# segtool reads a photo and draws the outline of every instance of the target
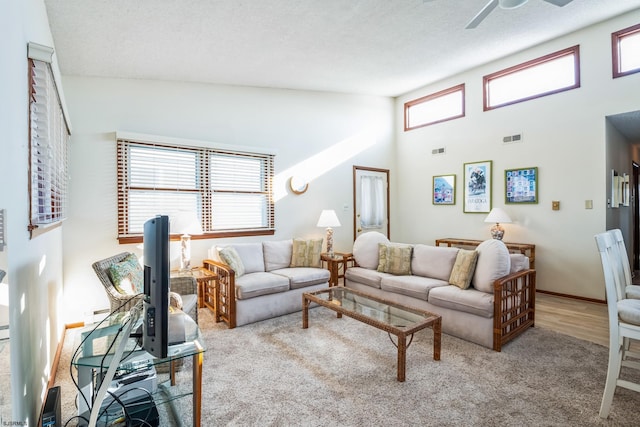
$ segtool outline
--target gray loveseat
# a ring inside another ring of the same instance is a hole
[[[503,344],[525,331],[529,327],[534,325],[535,305],[535,270],[529,269],[529,259],[521,254],[510,254],[502,241],[491,239],[480,244],[474,252],[451,247],[439,247],[420,244],[413,245],[392,243],[381,233],[371,232],[360,235],[354,243],[353,252],[355,267],[349,267],[345,273],[344,285],[394,302],[436,313],[442,316],[442,329],[445,333],[500,351]],[[401,252],[394,248],[403,248],[402,256],[388,257],[389,251]]]
[[[216,303],[215,313],[216,321],[225,321],[231,328],[302,310],[302,293],[327,288],[330,274],[328,270],[321,268],[320,259],[320,251],[323,240],[315,241],[296,240],[296,249],[301,248],[294,253],[294,241],[290,239],[282,241],[270,241],[227,245],[213,251],[211,258],[203,261],[204,266],[217,274]],[[222,256],[228,249],[232,249],[233,256],[231,260]],[[306,257],[299,257],[299,253],[305,253]]]

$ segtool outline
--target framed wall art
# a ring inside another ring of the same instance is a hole
[[[489,213],[491,209],[492,196],[491,192],[492,184],[492,161],[480,161],[482,162],[464,163],[464,201],[463,212],[468,213]]]
[[[509,204],[524,203],[534,204],[538,203],[538,167],[527,167],[529,168],[511,169],[505,170],[505,203]]]
[[[433,188],[432,203],[435,205],[455,205],[455,191],[456,175],[441,175],[439,176],[433,176]]]

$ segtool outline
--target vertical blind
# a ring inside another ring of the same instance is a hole
[[[142,235],[144,221],[158,214],[175,215],[180,211],[196,211],[205,234],[242,232],[247,233],[274,230],[274,211],[272,199],[272,182],[274,167],[273,155],[230,151],[204,147],[191,147],[136,141],[117,138],[118,238],[123,242]]]
[[[30,223],[29,227],[30,232],[41,226],[53,224],[66,218],[67,214],[68,182],[68,152],[70,132],[66,123],[57,88],[53,76],[50,64],[44,61],[29,58],[30,80],[30,103],[29,107],[30,135]]]

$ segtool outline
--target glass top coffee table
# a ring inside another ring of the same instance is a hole
[[[411,343],[414,333],[431,326],[434,334],[433,345],[433,360],[440,360],[441,340],[441,316],[429,312],[408,307],[348,288],[342,287],[332,287],[318,291],[303,294],[303,329],[308,328],[308,310],[311,302],[330,309],[337,312],[337,317],[347,316],[397,336],[397,362],[397,380],[401,382],[405,381],[406,367],[406,351]]]

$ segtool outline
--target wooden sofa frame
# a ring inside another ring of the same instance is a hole
[[[493,350],[500,352],[503,345],[535,325],[535,300],[536,270],[528,269],[499,278],[494,283],[494,311]],[[205,267],[217,274],[217,284],[215,292],[215,322],[224,321],[231,328],[236,328],[235,308],[236,304],[235,291],[235,272],[227,265],[213,260],[205,259],[203,263]],[[345,270],[350,265],[356,265],[352,255],[345,253]]]

